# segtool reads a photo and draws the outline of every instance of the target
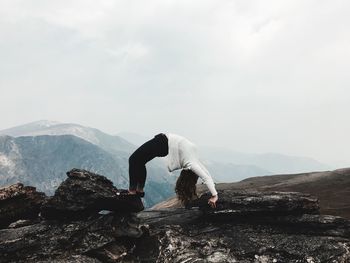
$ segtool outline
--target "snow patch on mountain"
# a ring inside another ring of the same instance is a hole
[[[60,124],[59,122],[55,121],[44,120],[40,120],[40,121],[33,122],[14,127],[3,130],[0,131],[0,135],[6,135],[15,137],[22,136],[30,135],[30,133],[39,130],[54,126]]]
[[[63,123],[52,121],[42,120],[3,130],[0,131],[0,135],[6,135],[14,137],[47,135],[52,136],[69,135],[73,135],[98,146],[112,153],[120,155],[124,152],[125,153],[129,153],[133,151],[136,147],[126,140],[118,136],[113,136],[105,133],[97,129],[76,124],[72,123]]]
[[[17,158],[13,159],[9,156],[6,156],[4,153],[0,152],[0,180],[4,180],[4,185],[8,181],[19,176],[21,173],[22,175],[22,169],[16,169],[18,168],[16,164],[16,159]]]
[[[7,156],[0,152],[0,166],[6,167],[10,168],[14,166],[14,162],[9,158]]]
[[[39,127],[50,127],[55,125],[60,124],[60,122],[47,120],[42,120],[32,123],[35,124]]]
[[[49,125],[47,129],[38,130],[24,135],[28,136],[49,135],[74,135],[80,138],[90,142],[96,145],[100,143],[99,139],[95,136],[95,132],[92,130],[82,126],[74,124],[58,124],[56,125],[50,126]]]

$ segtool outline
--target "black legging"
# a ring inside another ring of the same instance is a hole
[[[162,133],[158,134],[152,139],[146,142],[137,149],[129,158],[129,190],[143,189],[145,184],[147,171],[146,170],[146,163],[156,157],[163,157],[168,155],[168,140],[165,134]]]

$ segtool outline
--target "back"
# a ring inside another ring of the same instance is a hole
[[[184,137],[179,135],[170,133],[166,133],[168,140],[169,152],[167,157],[168,161],[168,167],[169,171],[172,171],[177,169],[186,168],[186,167],[189,162],[197,159],[197,150],[196,145]]]

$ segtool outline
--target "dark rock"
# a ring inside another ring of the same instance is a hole
[[[217,204],[217,208],[213,209],[208,206],[209,193],[190,203],[191,210],[197,206],[204,214],[199,214],[187,212],[183,220],[175,211],[181,212],[181,209],[167,209],[151,211],[155,214],[159,213],[159,220],[153,219],[150,212],[146,211],[139,213],[139,217],[150,224],[150,235],[157,236],[160,244],[159,253],[154,262],[276,262],[350,262],[350,221],[340,217],[322,215],[318,215],[318,200],[309,195],[297,193],[288,193],[272,192],[266,193],[225,190],[219,192],[220,199]],[[174,213],[180,219],[173,220]],[[188,215],[193,217],[189,220]],[[174,223],[178,220],[179,224]]]
[[[290,233],[288,227],[254,224],[246,224],[213,223],[209,224],[200,224],[184,226],[167,226],[162,235],[158,235],[160,243],[158,262],[167,262],[171,263],[188,262],[253,262],[286,262],[290,263],[303,262],[350,262],[350,255],[349,253],[350,241],[341,237],[333,237],[318,235],[308,235],[297,233]]]
[[[137,217],[145,224],[158,226],[167,225],[174,225],[172,224],[181,225],[187,224],[197,220],[203,216],[203,212],[200,210],[195,208],[191,209],[177,208],[169,208],[171,209],[153,210],[149,210],[138,213]]]
[[[6,227],[10,223],[16,221],[20,219],[30,219],[38,217],[39,211],[40,213],[40,208],[46,197],[44,193],[37,192],[35,187],[28,186],[24,186],[20,182],[0,189],[0,228]]]
[[[26,226],[35,224],[40,222],[40,218],[36,218],[34,219],[26,219],[22,220],[22,219],[16,221],[10,224],[9,224],[7,228],[17,228]]]
[[[123,195],[120,190],[117,189],[110,180],[103,176],[85,170],[73,169],[67,173],[68,178],[56,189],[54,196],[49,198],[43,205],[41,215],[45,218],[49,219],[66,218],[82,218],[100,211],[105,210],[117,211],[123,213],[137,212],[144,209],[141,199],[135,196]]]
[[[315,215],[305,214],[296,216],[294,215],[281,216],[272,218],[262,217],[258,220],[266,224],[275,225],[288,226],[289,232],[305,234],[325,236],[332,236],[350,238],[350,220],[346,219],[337,216],[325,215]]]
[[[298,193],[272,192],[268,193],[235,191],[231,190],[219,191],[220,200],[216,209],[210,208],[207,203],[209,195],[204,195],[190,204],[188,209],[176,208],[143,211],[136,214],[131,212],[135,209],[126,206],[138,204],[128,196],[121,197],[118,190],[104,177],[86,171],[74,169],[68,173],[68,178],[57,190],[55,195],[45,205],[43,210],[50,219],[17,221],[9,228],[0,230],[0,262],[157,262],[171,263],[210,262],[254,262],[267,263],[274,262],[309,263],[324,262],[345,263],[350,262],[350,221],[341,217],[322,215],[318,215],[318,201],[311,196]],[[100,209],[116,210],[102,215],[97,213]],[[65,212],[74,216],[63,216]]]
[[[93,216],[84,220],[66,222],[52,221],[43,221],[37,224],[11,229],[4,229],[0,230],[0,251],[2,256],[1,260],[5,262],[13,261],[17,262],[24,261],[35,262],[39,261],[48,262],[52,262],[55,260],[64,262],[73,255],[88,255],[93,258],[91,255],[97,255],[98,249],[103,248],[113,242],[118,242],[121,254],[128,252],[129,247],[125,246],[129,242],[142,236],[145,228],[140,226],[137,219],[134,215],[120,216],[112,213],[107,215]],[[72,262],[79,262],[72,259]]]
[[[187,207],[198,207],[203,210],[208,214],[214,214],[217,216],[228,216],[231,218],[236,215],[239,217],[246,215],[253,216],[254,214],[265,215],[282,215],[319,214],[319,207],[318,200],[310,195],[293,192],[270,192],[242,191],[222,190],[218,192],[219,198],[216,209],[212,209],[208,204],[208,200],[210,197],[209,193],[204,194],[198,199],[191,202]]]

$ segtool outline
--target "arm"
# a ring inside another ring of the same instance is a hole
[[[198,160],[198,162],[191,163],[191,167],[190,169],[200,177],[206,185],[213,196],[217,196],[217,192],[215,188],[215,185],[212,178],[207,170],[204,166],[205,165],[201,164]]]

